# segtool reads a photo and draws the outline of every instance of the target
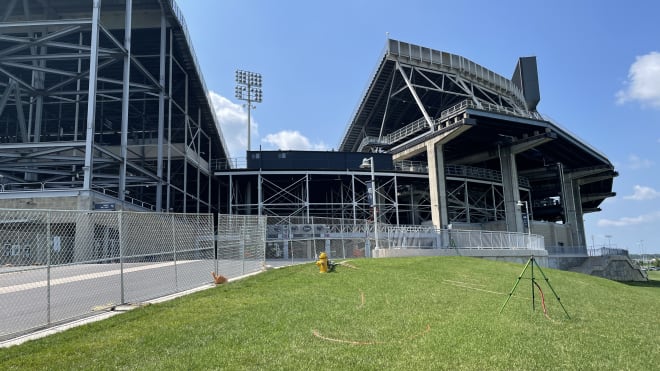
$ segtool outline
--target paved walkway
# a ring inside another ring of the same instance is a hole
[[[89,323],[106,319],[116,315],[139,307],[139,305],[128,305],[119,305],[110,310],[81,319],[54,326],[39,330],[0,342],[0,348],[5,348],[24,343],[24,342],[41,338],[57,333],[62,332],[68,329]],[[144,302],[143,304],[153,304],[163,302],[196,292],[208,289],[214,287],[214,284],[211,283],[192,289]],[[308,263],[312,262],[308,260],[266,260],[266,269],[277,269],[288,266]],[[229,279],[230,283],[262,272],[253,273]]]

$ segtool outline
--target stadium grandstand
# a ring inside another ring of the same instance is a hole
[[[215,118],[182,14],[173,0],[102,0],[84,1],[54,0],[42,1],[6,0],[0,6],[0,171],[0,207],[11,208],[201,212],[215,212],[217,204],[217,186],[211,170],[211,161],[226,161],[226,148]]]
[[[420,248],[458,247],[476,243],[455,238],[460,231],[525,235],[527,247],[541,248],[548,256],[587,256],[583,214],[598,211],[603,200],[613,196],[613,180],[618,174],[606,156],[537,110],[540,94],[535,56],[519,58],[510,79],[462,56],[389,38],[374,71],[335,151],[319,152],[283,151],[247,151],[247,167],[232,168],[183,17],[174,0],[4,1],[0,4],[0,208],[204,212],[269,216],[269,242],[279,252],[293,236],[326,238],[324,249],[332,248],[331,238],[355,240],[353,255],[369,255],[380,247],[405,247],[409,240],[393,242],[392,231],[432,231],[442,237],[417,241]],[[306,258],[312,257],[319,249],[307,247]],[[498,249],[511,240],[499,238]]]
[[[605,155],[536,110],[540,94],[535,56],[518,59],[512,78],[504,77],[464,57],[388,38],[385,50],[349,123],[337,152],[248,151],[247,168],[216,171],[220,186],[220,211],[226,213],[266,215],[298,227],[313,218],[375,221],[382,234],[388,226],[427,226],[439,231],[463,230],[517,233],[542,237],[542,244],[549,255],[587,256],[583,218],[584,213],[597,212],[604,199],[614,196],[612,185],[617,173]],[[452,241],[442,237],[433,247],[452,247]],[[371,198],[372,174],[376,191]],[[292,224],[285,220],[299,220]]]

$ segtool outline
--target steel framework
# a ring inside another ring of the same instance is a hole
[[[370,178],[368,172],[359,170],[351,171],[310,170],[305,171],[238,170],[218,172],[218,176],[226,181],[222,187],[222,192],[226,192],[226,208],[221,211],[230,214],[255,214],[284,219],[291,218],[304,219],[312,217],[322,217],[347,220],[373,220],[368,199]],[[505,220],[504,195],[500,172],[456,165],[447,167],[447,203],[449,211],[450,224],[463,225],[484,224]],[[431,223],[431,203],[429,195],[426,165],[421,163],[397,165],[397,171],[385,172],[376,171],[376,203],[379,221],[389,225],[415,225]],[[526,178],[520,178],[520,188],[526,200],[530,198],[529,184]]]
[[[73,196],[73,203],[60,202],[60,207],[93,208],[95,204],[110,204],[122,208],[197,212],[215,210],[213,177],[209,165],[213,160],[226,159],[226,153],[186,29],[185,22],[173,0],[95,0],[87,2],[10,0],[0,5],[0,174],[3,202],[9,207],[26,206],[14,200],[30,197],[38,207],[55,206],[49,199]]]

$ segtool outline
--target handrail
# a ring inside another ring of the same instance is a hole
[[[441,112],[440,116],[432,121],[434,128],[438,125],[450,119],[459,115],[469,109],[474,109],[478,110],[505,114],[507,115],[545,121],[545,118],[537,112],[533,111],[519,110],[494,104],[483,102],[475,103],[474,101],[466,99],[453,106],[446,109]],[[380,138],[369,136],[365,136],[361,142],[358,151],[369,145],[376,146],[385,146],[392,145],[419,132],[430,128],[424,116]]]
[[[447,164],[449,165],[445,165],[445,176],[450,177],[461,177],[475,179],[486,180],[501,183],[502,181],[502,173],[497,170],[461,165]],[[428,164],[420,161],[415,161],[403,160],[401,161],[395,161],[394,164],[395,170],[400,171],[405,171],[419,173],[428,173]],[[522,176],[518,176],[519,185],[526,188],[530,187],[529,179]]]

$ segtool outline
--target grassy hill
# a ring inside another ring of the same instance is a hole
[[[536,311],[532,311],[532,287],[529,268],[501,315],[500,310],[522,270],[522,265],[459,257],[428,258],[366,259],[349,261],[355,268],[339,266],[336,273],[320,274],[313,263],[275,270],[161,304],[143,307],[115,317],[0,351],[0,369],[250,369],[436,370],[441,369],[547,369],[647,370],[660,368],[660,274],[652,273],[653,282],[640,284],[626,284],[570,272],[543,269],[569,314],[568,318],[537,270],[535,274],[544,293],[547,312],[545,317],[537,289]]]

